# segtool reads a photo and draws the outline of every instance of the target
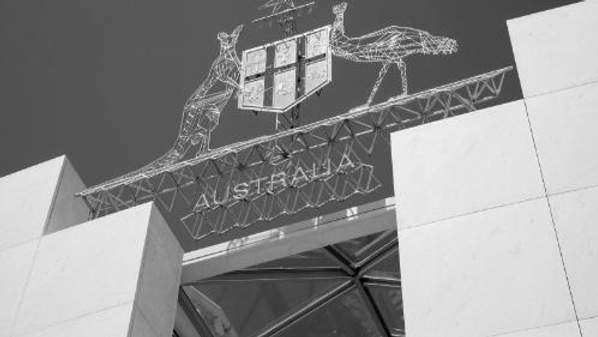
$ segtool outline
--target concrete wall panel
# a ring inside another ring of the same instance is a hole
[[[568,322],[563,324],[553,325],[545,327],[537,328],[496,336],[497,337],[581,337],[577,323],[578,322],[572,321],[574,322]]]
[[[0,337],[9,337],[12,330],[27,281],[34,260],[35,254],[38,244],[38,240],[34,240],[17,246],[0,251]]]
[[[598,185],[598,112],[596,108],[598,104],[598,83],[596,83],[526,100],[539,157],[547,188],[549,194]]]
[[[529,97],[563,89],[598,80],[598,63],[595,58],[598,53],[598,41],[595,34],[598,30],[598,1],[587,1],[511,20],[507,22],[524,96]]]
[[[18,317],[15,331],[18,335],[28,333],[81,316],[104,310],[134,300],[152,205],[146,204],[42,237],[38,253]]]
[[[598,203],[598,188],[594,188],[553,196],[550,200],[558,233],[575,303],[579,317],[583,319],[598,316]]]
[[[178,290],[180,283],[183,251],[175,237],[170,231],[165,221],[154,207],[151,217],[149,236],[145,247],[144,260],[149,262],[143,264],[140,277],[137,305],[137,315],[143,316],[144,322],[137,323],[143,326],[147,323],[157,336],[169,336],[174,326],[174,313],[177,309]]]
[[[126,337],[170,337],[172,334],[172,328],[165,334],[158,334],[158,332],[154,330],[148,319],[143,315],[141,310],[139,310],[135,305],[131,326],[131,333]]]
[[[0,224],[0,250],[41,237],[44,231],[53,200],[65,157],[63,156],[36,165],[4,177],[0,178]]]
[[[400,231],[399,237],[406,331],[408,337],[449,336],[491,336],[575,320],[573,309],[559,255],[546,199],[539,199],[442,221],[434,224]]]
[[[392,138],[392,150],[395,193],[399,230],[485,209],[539,197],[543,195],[544,191],[523,101],[517,101],[465,115],[393,133]]]
[[[75,193],[83,191],[86,187],[70,162],[67,157],[64,157],[63,167],[56,192],[54,204],[50,214],[44,234],[52,233],[87,221],[89,216],[89,210],[82,199],[75,196]]]
[[[172,332],[177,305],[177,293],[180,280],[181,264],[183,251],[160,214],[152,204],[148,203],[39,238],[38,250],[16,319],[15,327],[11,336],[68,336],[86,323],[91,327],[100,324],[116,325],[97,330],[107,336],[132,336],[169,337]],[[108,311],[128,304],[128,310]]]
[[[40,237],[46,233],[56,231],[86,221],[88,217],[88,209],[82,201],[74,197],[74,193],[84,190],[85,186],[65,156],[61,156],[4,177],[0,179],[0,233],[0,250]]]
[[[589,337],[598,336],[598,317],[596,317],[591,319],[583,320],[580,322],[582,331],[584,337]]]
[[[24,337],[125,337],[129,337],[130,322],[133,308],[133,304],[129,303],[73,319],[23,336]]]

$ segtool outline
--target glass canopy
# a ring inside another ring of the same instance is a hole
[[[350,337],[381,337],[404,336],[404,326],[399,261],[396,231],[386,231],[370,235],[218,276],[183,286],[180,292],[180,301],[187,304],[188,317],[192,317],[200,337],[322,337],[327,336]]]

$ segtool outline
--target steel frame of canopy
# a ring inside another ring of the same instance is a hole
[[[393,98],[385,102],[371,106],[355,108],[346,113],[310,124],[226,146],[173,165],[123,179],[110,181],[78,193],[90,207],[90,218],[95,218],[153,200],[162,205],[165,211],[177,214],[192,238],[198,240],[215,233],[224,233],[234,228],[243,228],[261,221],[271,221],[281,216],[294,214],[306,208],[319,207],[332,201],[343,201],[357,194],[367,194],[376,190],[380,184],[375,175],[373,166],[367,163],[378,143],[388,144],[390,132],[473,111],[481,104],[497,98],[501,92],[505,76],[513,68],[507,67],[411,95]],[[257,191],[231,197],[234,186],[257,184]],[[312,177],[297,180],[297,167],[313,167]],[[314,173],[327,165],[327,173],[319,176]],[[275,188],[274,177],[285,177]],[[260,180],[265,183],[260,190]]]
[[[385,337],[404,337],[404,330],[394,332],[385,322],[380,307],[369,291],[368,285],[380,285],[386,287],[401,288],[401,278],[389,277],[382,277],[367,275],[368,271],[381,261],[393,254],[398,254],[398,243],[395,231],[388,231],[380,234],[379,238],[383,238],[386,242],[359,261],[354,261],[341,249],[336,245],[331,245],[324,248],[329,257],[338,264],[338,267],[265,268],[248,269],[236,271],[189,284],[184,286],[200,286],[204,284],[219,284],[234,287],[236,283],[252,281],[274,281],[304,279],[314,280],[321,279],[335,279],[341,281],[338,285],[277,320],[251,337],[268,337],[276,335],[295,323],[317,311],[341,296],[355,290],[357,291],[378,332]],[[188,315],[198,321],[193,324],[200,327],[202,337],[223,337],[226,335],[217,335],[209,327],[207,322],[193,305],[183,289],[181,290],[179,300]],[[402,312],[396,313],[402,317]]]

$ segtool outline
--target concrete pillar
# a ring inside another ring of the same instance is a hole
[[[584,2],[512,20],[508,24],[524,96],[522,100],[392,134],[393,169],[401,262],[406,330],[408,337],[439,336],[498,336],[523,337],[540,336],[571,337],[598,335],[598,247],[598,213],[595,206],[598,201],[598,113],[598,64],[595,57],[598,52],[598,2]]]
[[[12,336],[12,331],[17,313],[41,237],[46,233],[61,227],[66,227],[86,221],[89,212],[82,201],[75,199],[73,195],[77,190],[85,187],[65,156],[61,156],[7,176],[0,179],[0,336]]]
[[[74,197],[74,193],[86,188],[66,157],[61,156],[4,177],[0,178],[0,232],[0,250],[39,238],[45,234],[86,221],[88,214],[88,210],[80,199]]]
[[[598,48],[598,39],[592,32],[598,31],[598,2],[584,2],[508,21],[524,99],[461,116],[398,132],[392,135],[393,168],[407,336],[501,336],[520,337],[543,336],[573,337],[598,335],[598,293],[595,286],[598,282],[598,215],[595,205],[598,200],[598,132],[598,82],[598,64],[594,61]]]
[[[508,26],[524,94],[530,124],[545,185],[547,200],[553,216],[553,220],[577,317],[583,336],[598,336],[598,242],[598,213],[595,208],[598,197],[598,121],[598,63],[595,58],[598,53],[598,1],[587,1],[508,21]]]
[[[21,229],[11,236],[12,242],[5,240],[0,255],[0,336],[48,337],[89,336],[131,336],[170,337],[174,323],[181,266],[182,249],[157,210],[149,203],[118,213],[74,226],[67,225],[82,221],[87,215],[84,205],[73,203],[71,189],[78,189],[80,181],[72,169],[64,167],[69,163],[61,157],[0,179],[0,225],[10,230]]]
[[[596,62],[596,52],[598,52],[598,41],[596,37],[596,27],[598,19],[598,1],[586,1],[510,20],[507,22],[516,63],[524,95],[527,98],[594,82],[598,79],[598,62]]]
[[[523,101],[517,101],[444,121],[398,132],[392,135],[395,192],[404,304],[407,337],[437,336],[506,336],[510,333],[551,326],[563,337],[578,336],[574,312],[544,190]]]

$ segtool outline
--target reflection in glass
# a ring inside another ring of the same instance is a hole
[[[383,318],[384,322],[393,336],[403,336],[404,332],[403,306],[401,289],[400,286],[379,286],[369,285],[368,289],[372,296],[377,307]]]
[[[352,263],[356,265],[394,239],[396,239],[396,231],[386,231],[388,232],[376,233],[337,244],[334,246],[339,249],[350,259]]]
[[[186,292],[187,295],[208,326],[210,330],[215,337],[238,337],[238,335],[224,311],[221,307],[205,295],[193,287],[187,287]]]
[[[382,336],[381,332],[377,329],[372,317],[357,290],[354,289],[341,295],[308,315],[299,321],[276,334],[275,337],[326,337],[330,336],[345,337],[375,337]]]
[[[298,309],[320,295],[343,282],[336,280],[317,279],[285,280],[276,280],[268,281],[266,276],[263,280],[247,280],[235,282],[210,282],[184,288],[190,295],[193,289],[197,290],[219,305],[226,313],[231,323],[231,327],[243,337],[251,336],[275,322],[285,315]],[[209,328],[213,329],[220,329],[220,321],[216,321],[216,325]]]
[[[272,261],[198,282],[183,288],[210,331],[213,337],[321,337],[328,336],[351,337],[404,337],[404,325],[398,251],[395,230],[374,234]]]
[[[250,269],[277,268],[292,268],[325,267],[329,268],[332,267],[338,267],[338,263],[337,265],[322,248],[314,250],[294,255],[284,258],[268,262],[253,267],[247,268]]]
[[[398,251],[394,250],[388,253],[387,253],[385,257],[381,260],[368,269],[366,275],[371,276],[387,278],[391,278],[399,280],[401,279],[400,272],[399,260]]]

